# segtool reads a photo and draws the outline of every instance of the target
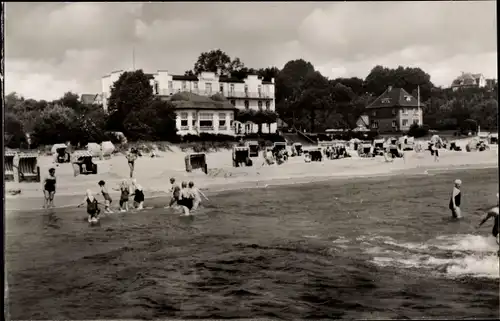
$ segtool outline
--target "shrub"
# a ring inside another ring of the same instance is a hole
[[[26,143],[26,137],[23,125],[20,119],[15,115],[11,113],[5,113],[5,124],[4,141],[6,146],[10,148],[19,148]]]
[[[421,126],[420,126],[417,124],[412,124],[408,132],[408,135],[417,138],[423,137],[429,134],[429,127],[425,125]]]

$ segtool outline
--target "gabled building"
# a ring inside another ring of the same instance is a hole
[[[102,104],[101,94],[82,94],[80,98],[81,103],[85,105]]]
[[[274,78],[269,81],[265,81],[260,77],[256,75],[249,75],[244,79],[238,79],[212,72],[203,72],[198,75],[174,75],[165,70],[159,70],[155,73],[147,74],[149,76],[151,85],[155,94],[164,97],[172,96],[177,93],[186,92],[201,96],[210,97],[215,94],[219,94],[226,98],[233,106],[241,110],[247,109],[275,111],[275,89]],[[120,70],[103,77],[101,81],[102,85],[102,92],[103,108],[107,111],[107,104],[111,91],[111,87],[124,71]],[[278,125],[274,123],[269,126],[263,126],[262,133],[275,133]],[[256,124],[250,124],[246,131],[252,133],[258,132],[259,126]]]
[[[389,86],[386,91],[379,96],[371,104],[366,107],[366,112],[369,117],[370,123],[370,129],[374,130],[378,130],[382,132],[405,131],[409,130],[410,126],[413,124],[423,125],[423,117],[422,108],[424,105],[402,88],[393,88]]]
[[[178,134],[182,136],[187,134],[196,135],[203,133],[231,135],[235,135],[234,124],[234,116],[236,109],[232,104],[223,97],[219,95],[215,95],[211,97],[203,96],[188,92],[182,92],[169,96],[159,96],[163,99],[171,102],[175,107],[177,116],[176,123]]]
[[[476,87],[479,88],[483,88],[487,86],[487,82],[483,74],[477,74],[467,73],[461,72],[463,73],[452,82],[451,88],[455,91],[461,88],[472,88]]]

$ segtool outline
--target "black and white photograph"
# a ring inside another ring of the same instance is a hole
[[[500,319],[500,252],[499,225],[497,1],[351,1],[299,2],[243,1],[239,2],[5,2],[1,4],[4,171],[4,315],[6,320],[311,320]]]

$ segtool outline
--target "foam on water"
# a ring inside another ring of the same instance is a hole
[[[498,247],[494,238],[467,234],[463,235],[451,235],[441,236],[424,243],[402,243],[389,237],[373,237],[371,243],[362,242],[365,246],[364,252],[373,256],[372,262],[380,266],[390,266],[402,268],[428,270],[429,273],[436,274],[445,275],[449,277],[458,277],[467,276],[472,277],[491,278],[495,279],[499,278],[499,259],[497,255]]]

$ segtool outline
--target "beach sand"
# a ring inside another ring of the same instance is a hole
[[[437,163],[428,151],[417,153],[413,151],[404,152],[406,157],[395,160],[391,163],[386,162],[383,157],[367,158],[359,158],[356,152],[350,152],[354,157],[337,160],[325,160],[321,162],[304,163],[304,157],[291,157],[288,162],[281,165],[264,166],[262,157],[253,158],[254,167],[232,167],[232,151],[226,150],[206,154],[208,169],[208,176],[199,169],[188,174],[185,170],[184,158],[187,154],[174,147],[172,152],[158,152],[159,157],[153,158],[146,156],[141,157],[136,161],[134,177],[143,187],[147,198],[165,195],[170,187],[169,178],[174,176],[178,182],[192,180],[202,190],[223,190],[254,187],[262,187],[269,185],[309,182],[340,177],[363,177],[385,175],[423,174],[432,169],[480,168],[489,167],[498,167],[498,152],[497,145],[492,145],[490,151],[478,152],[464,152],[467,140],[459,142],[464,151],[458,152],[440,149],[440,159]],[[105,180],[109,190],[117,188],[120,181],[129,176],[129,168],[125,156],[118,154],[107,160],[93,160],[98,166],[98,175],[81,175],[74,177],[72,164],[54,164],[51,156],[42,156],[38,159],[43,179],[50,167],[56,167],[57,186],[56,203],[58,207],[72,205],[64,201],[64,196],[84,195],[86,188],[99,193],[97,181]],[[23,183],[5,182],[6,210],[23,209],[31,209],[32,202],[23,202],[28,198],[42,198],[42,183]],[[10,190],[21,190],[20,194],[14,196],[9,193]],[[117,201],[119,194],[114,190],[110,195]]]

